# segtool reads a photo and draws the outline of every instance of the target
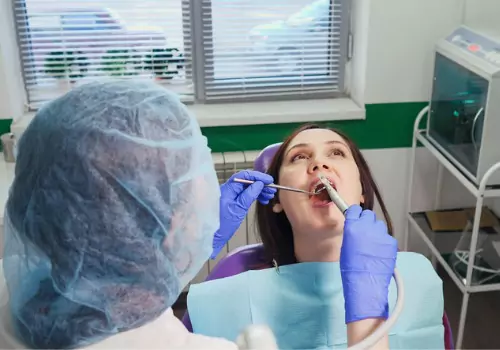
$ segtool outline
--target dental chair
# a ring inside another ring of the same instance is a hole
[[[260,242],[256,244],[248,245],[237,248],[220,260],[207,277],[206,281],[214,280],[232,276],[251,270],[255,270],[269,268],[265,260],[263,246]],[[254,170],[262,172],[266,172],[270,165],[276,152],[282,143],[277,143],[268,146],[261,151],[254,163]],[[443,324],[445,331],[444,337],[445,339],[445,349],[454,350],[453,336],[447,315],[444,312],[443,319]],[[182,319],[183,324],[191,332],[193,332],[192,325],[190,320],[188,311],[187,310]]]

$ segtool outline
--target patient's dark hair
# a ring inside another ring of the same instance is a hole
[[[256,218],[260,237],[264,247],[266,264],[271,264],[274,259],[278,265],[291,264],[297,262],[295,255],[293,237],[291,225],[284,212],[276,213],[273,210],[274,201],[268,205],[263,205],[257,202],[257,209]],[[373,210],[376,198],[379,204],[388,227],[389,234],[393,235],[393,229],[392,222],[388,213],[383,199],[370,171],[369,167],[360,150],[349,137],[342,132],[338,130],[314,124],[307,124],[298,128],[289,136],[285,140],[277,151],[267,171],[278,182],[281,167],[286,150],[293,139],[302,131],[314,129],[325,129],[333,131],[342,137],[349,147],[353,155],[353,157],[359,169],[360,177],[364,199],[363,208]]]

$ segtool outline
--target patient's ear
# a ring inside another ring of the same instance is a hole
[[[274,204],[272,209],[273,209],[274,214],[275,213],[280,213],[284,210],[283,209],[282,205],[278,202]]]
[[[364,195],[361,195],[360,202],[360,204],[364,204],[365,203],[365,199]]]

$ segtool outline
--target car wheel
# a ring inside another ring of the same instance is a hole
[[[277,65],[278,70],[282,73],[287,74],[292,74],[300,70],[302,63],[300,57],[299,52],[296,48],[288,47],[283,47],[278,49]]]

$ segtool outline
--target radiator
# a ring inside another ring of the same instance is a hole
[[[228,252],[233,250],[238,247],[250,244],[257,243],[257,232],[254,217],[255,203],[248,213],[247,217],[238,230],[224,248],[220,252],[216,259],[208,261],[203,267],[197,276],[193,279],[192,283],[199,283],[205,280],[210,272],[220,259],[226,256]],[[231,175],[241,170],[252,169],[255,160],[260,151],[245,151],[241,152],[212,153],[212,156],[220,184],[226,182]],[[183,290],[186,291],[189,289],[189,285]]]

